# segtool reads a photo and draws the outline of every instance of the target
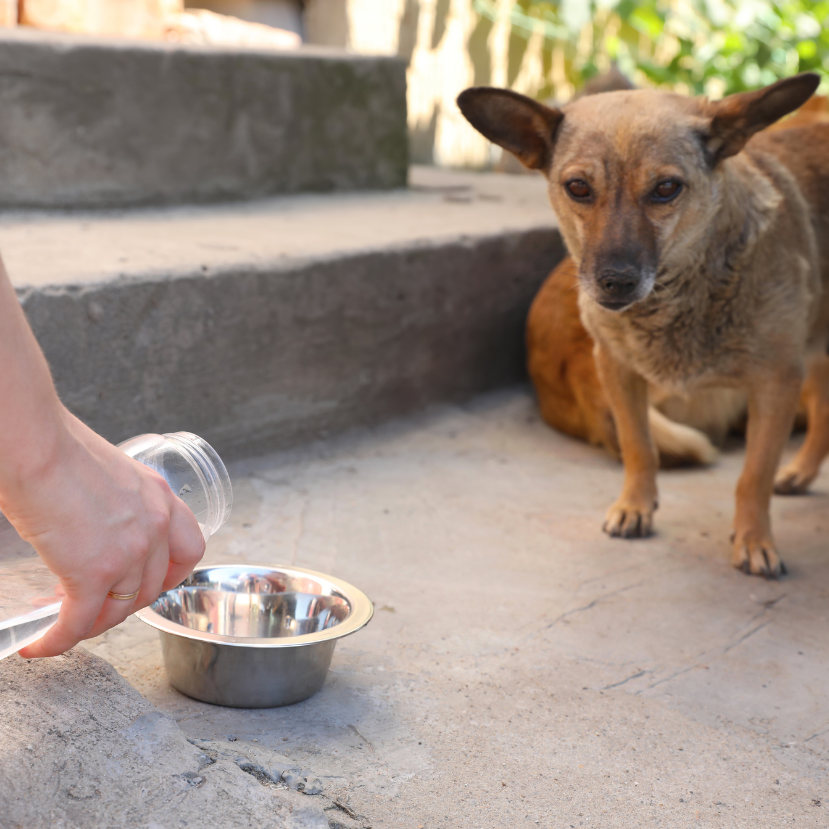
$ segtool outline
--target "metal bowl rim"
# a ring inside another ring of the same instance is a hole
[[[241,637],[198,631],[167,619],[148,606],[134,613],[138,619],[162,632],[185,638],[239,647],[272,649],[300,647],[338,639],[352,634],[366,626],[373,617],[374,607],[370,599],[360,590],[347,582],[319,572],[293,566],[265,565],[216,564],[199,566],[193,569],[194,574],[206,570],[229,569],[256,572],[261,574],[277,572],[299,577],[310,577],[333,588],[345,597],[351,609],[347,618],[335,626],[319,632],[292,637],[267,638]]]

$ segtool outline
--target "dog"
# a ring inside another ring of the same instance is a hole
[[[648,400],[693,398],[725,389],[746,402],[746,461],[736,489],[732,563],[744,572],[776,578],[786,571],[771,534],[769,507],[772,492],[803,493],[817,474],[829,447],[829,125],[820,123],[768,133],[762,131],[805,103],[820,84],[818,75],[804,73],[756,91],[732,95],[716,102],[652,90],[612,92],[581,98],[562,108],[551,108],[509,90],[481,87],[465,90],[457,100],[462,113],[483,135],[547,177],[549,195],[574,266],[581,323],[593,341],[596,375],[608,402],[625,471],[622,493],[606,514],[603,528],[609,535],[629,538],[650,535],[657,503],[655,432]],[[802,388],[808,392],[808,429],[804,443],[791,464],[774,475],[796,414]]]
[[[599,380],[593,356],[593,340],[580,321],[577,300],[577,275],[572,259],[566,257],[549,276],[534,300],[527,319],[527,367],[536,391],[543,419],[559,431],[604,447],[619,459],[619,446],[611,410]],[[713,463],[718,454],[714,444],[720,445],[729,431],[739,426],[745,410],[744,395],[730,390],[718,390],[689,400],[674,396],[649,407],[649,422],[661,465],[665,467]],[[575,98],[607,92],[635,89],[634,83],[613,63],[608,71],[589,80]],[[523,166],[514,155],[505,149],[495,171],[516,174],[538,175],[538,171]],[[549,107],[559,107],[553,99],[542,102]]]
[[[594,342],[579,318],[577,298],[577,269],[568,255],[547,278],[532,303],[527,322],[527,368],[537,394],[543,419],[556,430],[605,448],[616,458],[620,457],[615,425],[607,398],[601,385],[593,357]],[[716,460],[719,448],[729,433],[744,433],[747,403],[745,395],[739,390],[724,388],[704,391],[690,397],[666,396],[651,388],[650,428],[661,466],[707,465]],[[769,127],[769,131],[803,126],[829,121],[829,98],[815,95],[791,115]],[[635,88],[618,70],[592,80],[597,88],[586,86],[583,95]],[[797,427],[804,428],[810,390],[806,387],[802,394]],[[538,172],[521,167],[529,174]]]

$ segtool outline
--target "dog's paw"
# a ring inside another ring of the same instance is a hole
[[[795,461],[782,468],[778,473],[775,481],[774,488],[775,494],[788,495],[797,495],[806,493],[810,485],[817,475],[817,470],[813,470],[805,469]]]
[[[631,538],[646,537],[652,534],[653,514],[656,507],[656,502],[650,502],[650,506],[633,503],[624,499],[620,499],[609,508],[606,514],[603,526],[604,532],[613,537]]]
[[[763,576],[768,579],[777,579],[787,572],[785,565],[778,555],[773,541],[769,536],[759,541],[746,535],[741,538],[735,537],[733,543],[732,563],[734,567],[747,574]]]

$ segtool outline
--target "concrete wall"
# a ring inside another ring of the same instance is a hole
[[[9,29],[0,39],[0,207],[17,206],[76,207],[186,202],[248,198],[277,193],[399,187],[405,185],[408,160],[404,63],[397,58],[351,56],[337,53],[233,51],[44,34]]]

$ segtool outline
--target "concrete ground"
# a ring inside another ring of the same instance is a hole
[[[791,574],[779,584],[740,574],[728,565],[732,493],[743,455],[737,447],[712,469],[663,472],[657,536],[645,541],[611,540],[600,532],[601,517],[620,486],[621,468],[600,451],[554,433],[541,422],[530,393],[520,388],[296,452],[254,459],[232,466],[236,500],[230,522],[209,544],[207,562],[290,562],[344,578],[365,590],[377,605],[370,627],[338,644],[328,681],[319,695],[293,707],[253,711],[212,707],[176,693],[166,682],[155,632],[133,619],[92,643],[150,702],[174,716],[189,738],[250,743],[287,756],[320,777],[327,793],[341,805],[330,826],[418,829],[717,827],[825,827],[829,822],[829,637],[826,633],[829,591],[827,472],[816,483],[813,496],[774,500],[775,533]]]

